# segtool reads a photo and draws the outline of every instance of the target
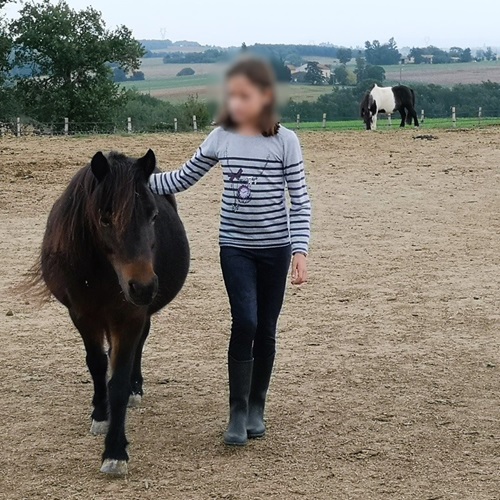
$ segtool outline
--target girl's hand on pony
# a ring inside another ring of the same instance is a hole
[[[303,284],[307,282],[307,256],[301,253],[297,253],[293,255],[292,266],[292,285],[299,285]]]

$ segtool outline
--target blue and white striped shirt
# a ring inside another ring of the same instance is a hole
[[[281,126],[276,136],[243,136],[219,127],[212,131],[191,159],[181,169],[169,172],[153,174],[150,179],[151,190],[158,194],[173,194],[181,192],[192,186],[206,174],[217,162],[221,164],[224,183],[221,211],[220,234],[220,245],[247,248],[265,248],[285,246],[291,243],[293,253],[301,252],[305,253],[309,251],[311,207],[306,184],[302,154],[299,141],[295,133]],[[289,208],[286,197],[287,189],[290,201]]]

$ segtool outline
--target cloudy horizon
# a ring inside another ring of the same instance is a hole
[[[283,1],[253,0],[250,8],[242,4],[235,8],[235,0],[191,1],[188,6],[170,7],[162,0],[142,0],[139,10],[133,3],[128,5],[121,0],[67,0],[72,8],[81,9],[90,5],[101,11],[108,27],[124,24],[132,29],[136,38],[143,39],[193,40],[205,45],[228,46],[237,46],[243,43],[286,43],[309,44],[330,43],[343,46],[362,46],[365,40],[387,41],[391,36],[395,38],[399,47],[435,45],[441,47],[458,46],[476,48],[490,46],[500,46],[500,39],[497,35],[497,26],[500,15],[500,2],[495,3],[490,0],[479,0],[473,3],[473,8],[464,9],[449,0],[422,0],[418,3],[387,0],[380,4],[373,1],[357,0],[338,5],[329,0],[311,0],[306,8]],[[16,16],[19,4],[6,6],[5,13],[11,18]]]

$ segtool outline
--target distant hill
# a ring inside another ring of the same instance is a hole
[[[184,48],[192,50],[194,48],[198,48],[203,51],[204,47],[201,44],[195,41],[182,40],[178,41],[173,41],[169,39],[160,40],[150,39],[144,39],[142,40],[138,40],[142,43],[146,50],[151,51],[171,50],[173,49],[181,51]]]

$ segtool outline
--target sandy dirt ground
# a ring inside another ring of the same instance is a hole
[[[89,435],[91,383],[85,364],[83,346],[63,307],[53,302],[40,310],[29,297],[21,297],[13,287],[35,259],[49,208],[74,173],[99,149],[142,155],[152,146],[165,168],[174,168],[192,154],[202,135],[167,135],[123,137],[3,139],[0,143],[0,317],[0,417],[0,499],[338,499],[500,499],[500,294],[500,129],[474,131],[438,132],[436,140],[420,140],[412,130],[383,133],[301,133],[315,215],[309,284],[297,290],[290,287],[280,325],[279,355],[269,403],[267,437],[235,451],[220,443],[227,411],[226,353],[230,315],[218,263],[217,233],[221,178],[217,169],[188,192],[178,196],[180,210],[189,234],[193,256],[190,276],[179,298],[154,319],[153,332],[145,350],[145,396],[142,407],[128,411],[129,474],[126,479],[112,480],[99,473],[102,438]]]

